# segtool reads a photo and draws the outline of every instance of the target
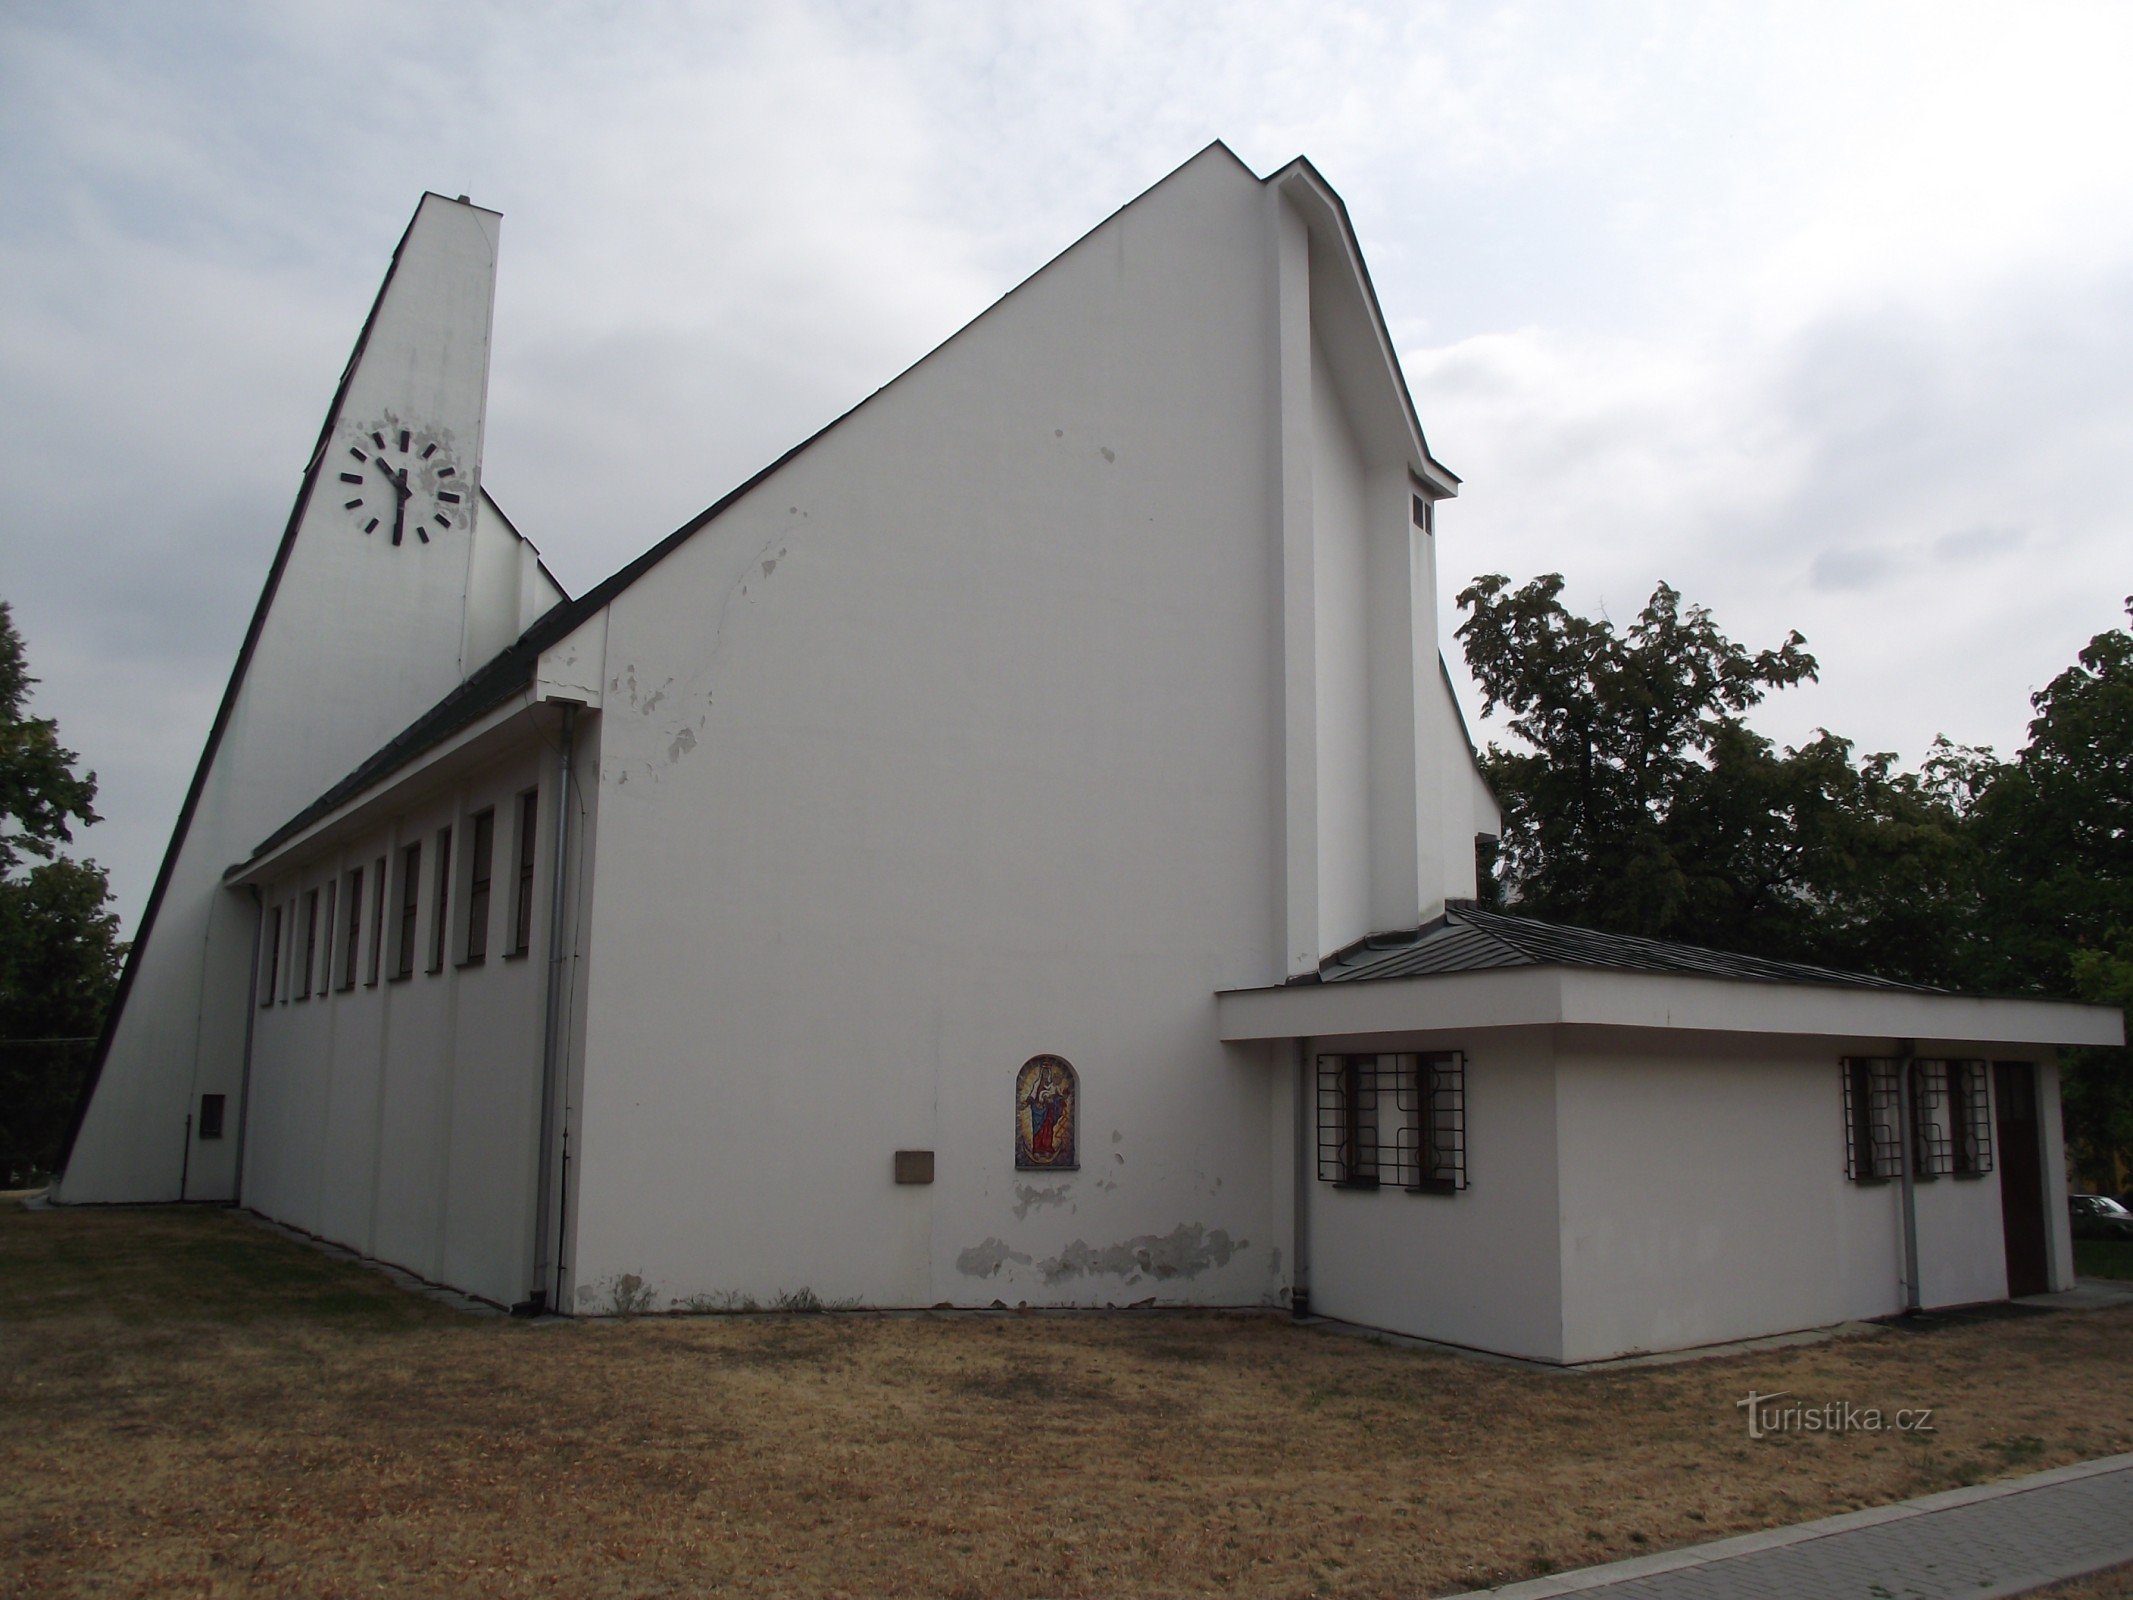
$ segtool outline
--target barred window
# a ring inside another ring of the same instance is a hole
[[[1367,1188],[1396,1185],[1411,1192],[1454,1193],[1467,1188],[1464,1113],[1464,1057],[1454,1052],[1429,1054],[1325,1055],[1317,1062],[1318,1163],[1320,1179],[1340,1186]]]
[[[1991,1103],[1985,1061],[1979,1060],[1950,1062],[1949,1069],[1953,1143],[1952,1170],[1957,1177],[1978,1177],[1993,1171]]]
[[[1847,1153],[1846,1176],[1857,1182],[1883,1182],[1899,1174],[1901,1158],[1899,1062],[1891,1059],[1849,1058],[1841,1063]]]
[[[1949,1095],[1949,1063],[1938,1060],[1914,1060],[1910,1064],[1911,1120],[1913,1175],[1928,1181],[1952,1170],[1953,1152]]]

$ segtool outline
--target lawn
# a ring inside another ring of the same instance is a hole
[[[2074,1244],[2075,1265],[2078,1276],[2116,1279],[2133,1279],[2133,1241],[2076,1240]]]
[[[1809,1518],[2133,1448],[2133,1309],[2037,1314],[1605,1374],[1550,1374],[1380,1344],[1266,1315],[800,1315],[529,1324],[457,1314],[220,1210],[27,1211],[0,1205],[0,1594],[943,1595],[1426,1595]],[[1882,1409],[1932,1407],[1933,1432],[1747,1435],[1737,1402],[1750,1390]]]

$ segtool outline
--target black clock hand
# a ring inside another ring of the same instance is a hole
[[[406,482],[406,474],[404,469],[397,472],[380,458],[374,458],[375,462],[383,471],[388,481],[394,489],[400,501],[404,502],[412,494]]]

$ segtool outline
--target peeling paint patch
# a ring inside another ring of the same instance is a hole
[[[989,1237],[981,1243],[963,1250],[957,1258],[957,1270],[966,1276],[977,1277],[989,1277],[997,1274],[1004,1265],[1010,1262],[1023,1265],[1029,1264],[1032,1259],[1028,1254],[1012,1250],[1003,1240]]]
[[[1033,1185],[1017,1185],[1016,1192],[1018,1202],[1013,1209],[1018,1220],[1024,1219],[1030,1210],[1059,1205],[1066,1201],[1070,1186],[1064,1184],[1044,1189]]]
[[[694,730],[684,727],[676,735],[670,745],[667,758],[670,765],[676,763],[682,755],[689,753],[696,747],[697,742]]]
[[[1115,463],[1117,458],[1115,452],[1110,447],[1100,447],[1100,453],[1107,463]]]
[[[776,558],[764,559],[760,564],[762,573],[765,578],[771,576],[777,565]]]
[[[1116,1145],[1122,1142],[1122,1132],[1119,1130],[1114,1130],[1111,1135],[1111,1142]]]
[[[1208,1268],[1226,1266],[1232,1255],[1248,1246],[1249,1240],[1232,1241],[1225,1229],[1206,1230],[1201,1224],[1181,1224],[1168,1235],[1141,1235],[1100,1249],[1076,1239],[1059,1254],[1038,1264],[1047,1283],[1087,1275],[1111,1274],[1132,1281],[1144,1274],[1160,1279],[1195,1276]]]

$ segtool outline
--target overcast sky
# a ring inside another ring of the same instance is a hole
[[[1770,701],[1757,724],[1786,743],[1824,726],[1915,764],[1936,732],[2010,753],[2022,743],[2031,694],[2120,616],[2133,576],[2133,390],[2133,7],[2114,5],[1333,4],[556,4],[375,0],[361,6],[0,0],[0,581],[42,683],[34,703],[100,776],[105,819],[81,844],[108,867],[129,928],[139,912],[337,377],[420,191],[463,194],[504,213],[485,483],[578,593],[923,354],[1123,202],[1219,136],[1261,174],[1305,153],[1346,197],[1435,454],[1466,481],[1438,522],[1444,603],[1475,573],[1565,573],[1571,603],[1627,621],[1662,577],[1753,646],[1799,627],[1824,666],[1821,684]]]

